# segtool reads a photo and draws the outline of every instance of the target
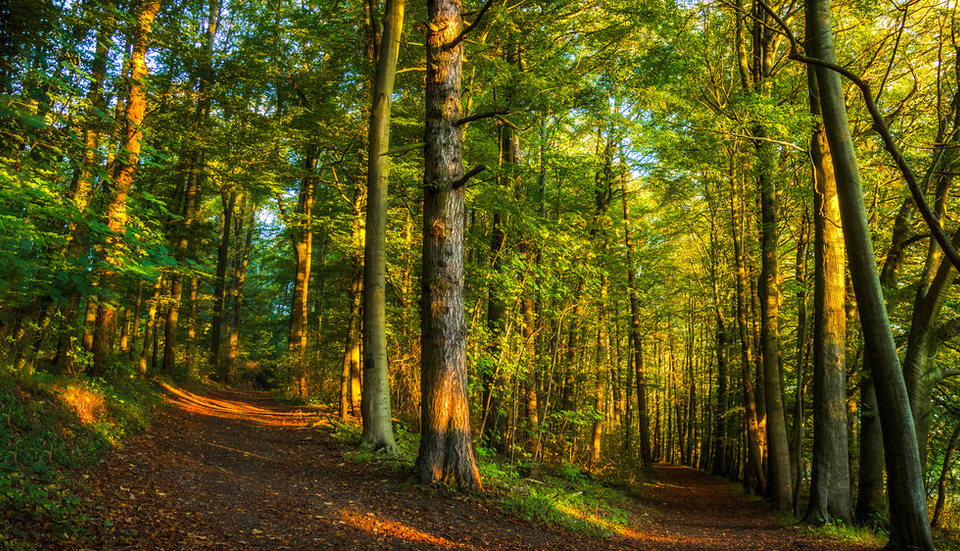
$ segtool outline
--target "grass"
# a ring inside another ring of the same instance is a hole
[[[538,466],[539,473],[533,477],[520,474],[531,470],[529,466],[517,464],[513,466],[497,457],[489,449],[477,448],[478,468],[486,491],[477,498],[488,500],[500,509],[521,519],[593,537],[612,537],[624,532],[627,528],[647,521],[649,515],[641,511],[635,501],[622,490],[609,487],[585,475],[573,465],[553,466]],[[396,437],[400,452],[399,456],[390,456],[356,448],[346,453],[346,457],[355,461],[370,462],[397,469],[410,469],[416,457],[420,436],[397,426]],[[334,436],[342,442],[354,445],[359,441],[360,427],[354,424],[339,424],[334,431]]]
[[[887,542],[888,538],[887,534],[874,528],[848,525],[840,521],[836,521],[817,526],[808,526],[805,528],[811,531],[820,538],[838,542],[855,544],[878,549],[883,547]]]
[[[119,442],[131,432],[146,428],[152,407],[159,402],[153,390],[144,383],[137,381],[124,381],[111,385],[101,381],[40,375],[24,380],[3,372],[0,376],[0,549],[41,549],[53,544],[74,541],[81,533],[86,520],[78,511],[82,489],[80,473],[89,468],[110,446]]]

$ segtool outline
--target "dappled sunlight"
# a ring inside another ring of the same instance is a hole
[[[456,543],[441,537],[434,536],[411,526],[377,516],[373,513],[361,514],[353,511],[343,510],[341,512],[345,523],[350,526],[378,536],[400,539],[413,543],[464,549],[475,549],[475,547],[460,543]]]
[[[303,426],[318,421],[317,414],[299,411],[283,412],[262,408],[240,401],[213,398],[206,396],[201,396],[180,388],[167,384],[162,384],[163,388],[168,392],[167,401],[190,413],[230,419],[237,419],[248,420],[259,424],[273,426]]]
[[[54,387],[54,390],[67,405],[74,411],[81,422],[87,425],[92,423],[99,419],[105,411],[106,403],[104,397],[99,393],[83,387],[82,385],[72,383],[64,385],[58,385]]]

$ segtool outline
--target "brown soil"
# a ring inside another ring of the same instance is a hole
[[[440,488],[425,488],[410,483],[404,470],[361,463],[344,458],[345,448],[331,436],[317,413],[304,413],[273,403],[266,394],[246,391],[210,391],[200,395],[169,387],[169,399],[176,407],[166,408],[148,433],[111,452],[90,477],[86,508],[92,533],[86,544],[72,548],[168,550],[215,549],[462,549],[479,550],[557,549],[582,551],[624,549],[665,550],[761,550],[812,549],[850,550],[863,548],[814,540],[809,532],[796,528],[781,528],[761,504],[742,498],[729,484],[690,469],[660,465],[662,480],[638,497],[638,505],[655,512],[653,521],[612,539],[592,538],[524,522],[500,511],[488,495],[468,496]]]

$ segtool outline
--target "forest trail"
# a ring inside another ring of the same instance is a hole
[[[598,539],[533,525],[503,513],[481,498],[410,484],[404,471],[345,460],[341,445],[322,429],[321,417],[274,403],[266,393],[230,390],[208,391],[203,396],[168,386],[168,399],[175,407],[165,408],[149,432],[110,452],[90,478],[85,512],[93,519],[91,540],[75,548],[164,550],[223,549],[311,550],[316,549],[446,549],[489,550],[552,549],[587,551],[603,549],[712,550],[863,549],[855,546],[818,542],[799,529],[779,528],[770,512],[738,495],[729,484],[687,468],[659,466],[662,478],[638,501],[658,511],[654,521],[613,539]]]

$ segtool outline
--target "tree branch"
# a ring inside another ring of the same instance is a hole
[[[953,266],[960,272],[960,255],[950,241],[932,209],[927,202],[913,171],[901,153],[884,118],[877,107],[869,84],[847,69],[836,64],[799,54],[796,40],[786,23],[762,0],[758,0],[760,5],[781,27],[783,32],[790,42],[790,53],[788,58],[807,64],[831,70],[844,76],[858,87],[873,121],[873,127],[879,134],[885,148],[891,155],[907,183],[908,187],[921,215],[937,242]]]
[[[467,181],[474,176],[487,169],[485,165],[479,165],[472,169],[461,177],[461,178],[453,182],[450,189],[457,189],[466,185]]]
[[[380,154],[380,156],[384,156],[393,155],[406,152],[417,149],[422,149],[425,147],[425,143],[422,142],[398,147]]]
[[[478,13],[473,23],[472,23],[462,30],[459,35],[450,42],[441,46],[441,51],[447,51],[453,49],[463,41],[466,37],[466,35],[473,31],[480,22],[488,9],[492,6],[494,0],[487,0]]]
[[[509,114],[509,111],[492,111],[469,116],[459,119],[456,123],[457,127],[458,126],[479,120],[487,118],[496,117],[498,118],[503,115]]]

